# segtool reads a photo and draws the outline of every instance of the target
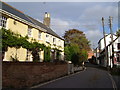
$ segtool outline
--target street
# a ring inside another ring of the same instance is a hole
[[[36,88],[115,88],[116,86],[113,79],[111,77],[108,73],[107,71],[99,69],[98,67],[97,69],[97,65],[93,65],[89,64],[85,67],[87,67],[87,70],[83,71],[81,71],[73,75],[71,75],[67,77],[61,79],[48,83],[41,86],[37,85],[39,86],[33,87]]]

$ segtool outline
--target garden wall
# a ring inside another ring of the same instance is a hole
[[[36,63],[30,62],[3,62],[2,67],[2,85],[4,89],[4,87],[17,88],[24,88],[33,86],[46,81],[50,80],[66,75],[68,72],[68,68],[67,63],[63,62],[51,63],[53,62],[45,62],[39,63],[41,62]]]

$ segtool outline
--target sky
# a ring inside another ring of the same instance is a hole
[[[110,33],[109,26],[109,16],[112,16],[113,18],[113,27],[112,27],[114,34],[118,28],[118,2],[6,2],[10,5],[14,7],[28,15],[40,21],[41,22],[43,22],[44,14],[46,12],[50,13],[51,19],[51,26],[50,26],[56,33],[62,37],[64,35],[65,31],[67,31],[74,28],[84,32],[86,35],[87,39],[91,41],[92,46],[90,47],[94,48],[92,47],[96,48],[98,43],[99,39],[103,37],[102,26],[101,18],[104,17],[105,21],[105,30],[106,34]]]

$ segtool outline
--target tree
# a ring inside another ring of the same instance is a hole
[[[77,44],[69,44],[71,45],[67,45],[65,48],[65,52],[66,60],[71,61],[72,61],[72,63],[76,65],[77,64],[79,63],[79,57],[80,53],[79,48]]]
[[[74,43],[78,44],[80,49],[90,50],[90,41],[88,40],[83,32],[76,29],[72,29],[70,30],[65,32],[65,35],[63,36],[65,40],[65,47],[67,44]]]
[[[73,65],[77,65],[78,63],[78,65],[82,62],[86,60],[87,60],[87,55],[88,57],[87,52],[87,50],[90,50],[90,44],[88,43],[90,43],[83,32],[76,29],[71,29],[73,30],[66,31],[64,36],[63,36],[65,40],[65,54],[66,60],[71,61],[73,61],[71,62],[75,64]]]
[[[119,38],[120,34],[120,29],[117,31],[116,32],[116,33]]]

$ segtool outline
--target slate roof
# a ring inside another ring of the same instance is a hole
[[[43,24],[37,20],[31,17],[27,16],[27,17],[37,25],[47,30],[47,33],[55,36],[61,39],[63,39],[57,35],[53,30],[52,32],[52,29]]]
[[[63,38],[62,38],[58,35],[50,28],[45,25],[37,20],[36,20],[33,18],[27,15],[13,7],[3,2],[2,3],[2,10],[4,10],[8,12],[21,18],[33,24],[45,29],[46,30],[48,31],[46,32],[58,38],[63,40]],[[0,1],[0,3],[1,3],[1,2]]]

